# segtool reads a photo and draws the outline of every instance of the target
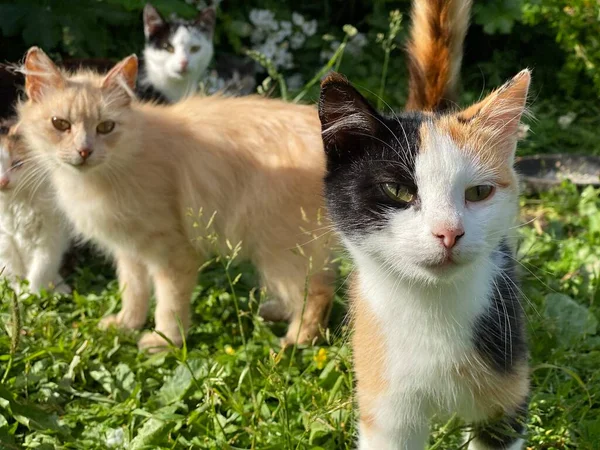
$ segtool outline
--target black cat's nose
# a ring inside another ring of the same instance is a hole
[[[84,161],[86,160],[92,155],[93,151],[92,149],[88,148],[83,148],[78,151],[78,152],[81,157]]]

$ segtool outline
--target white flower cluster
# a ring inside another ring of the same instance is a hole
[[[287,20],[277,20],[273,11],[262,9],[253,9],[250,13],[249,19],[253,28],[250,36],[254,49],[269,59],[277,69],[290,69],[294,67],[294,63],[293,56],[290,50],[296,50],[301,48],[309,37],[313,36],[317,31],[317,20],[307,20],[300,14],[296,12],[292,13],[291,21]]]
[[[352,35],[346,45],[345,53],[349,54],[352,56],[359,56],[362,52],[363,48],[367,45],[368,41],[366,35],[363,33],[358,32],[353,37]],[[325,49],[320,52],[320,57],[323,62],[328,61],[334,54],[341,44],[340,40],[334,40],[330,42],[329,49]]]

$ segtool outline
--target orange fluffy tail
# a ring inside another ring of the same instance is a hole
[[[457,99],[459,76],[463,52],[463,44],[469,23],[472,0],[413,0],[412,15],[412,27],[408,45],[409,67],[409,96],[406,109],[411,110],[439,111],[450,107]]]

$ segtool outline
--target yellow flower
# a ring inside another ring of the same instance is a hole
[[[229,345],[226,345],[224,349],[225,349],[225,353],[229,355],[233,355],[235,354],[235,350]]]
[[[320,348],[316,355],[313,358],[316,363],[318,369],[323,369],[327,360],[327,352],[325,348]]]

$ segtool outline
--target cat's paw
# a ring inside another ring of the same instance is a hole
[[[162,336],[155,332],[148,332],[144,333],[138,342],[138,348],[142,351],[149,353],[156,353],[164,351],[168,351],[172,345],[181,347],[182,342],[181,338],[171,340],[172,344],[165,340]]]
[[[290,315],[283,304],[275,300],[269,300],[261,305],[259,309],[258,313],[265,321],[272,322],[277,322],[284,321],[288,320]]]
[[[54,289],[54,292],[65,295],[69,295],[72,294],[72,288],[65,283],[63,281],[62,283],[57,285]]]
[[[133,316],[122,311],[117,314],[113,314],[105,317],[101,319],[98,325],[99,328],[104,330],[113,327],[125,329],[130,329],[134,330],[141,329],[145,322],[145,317],[141,318],[142,317]]]

